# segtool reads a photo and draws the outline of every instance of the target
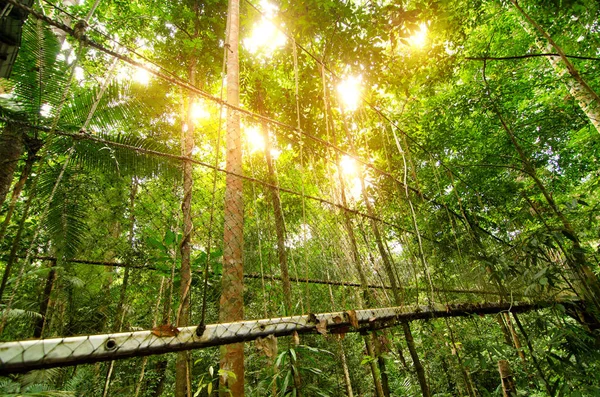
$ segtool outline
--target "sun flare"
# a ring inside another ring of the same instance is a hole
[[[338,84],[337,89],[340,100],[343,104],[344,110],[349,111],[355,111],[359,106],[362,89],[361,90],[362,80],[362,76],[350,76],[345,79]]]
[[[246,126],[243,128],[247,143],[250,153],[256,153],[254,152],[264,151],[265,147],[265,140],[263,135],[260,130],[258,126]]]

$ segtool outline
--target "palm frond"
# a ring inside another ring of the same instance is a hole
[[[57,59],[60,50],[60,46],[54,33],[46,26],[30,18],[23,26],[22,45],[13,70],[11,81],[14,85],[12,100],[25,115],[32,121],[40,120],[40,110],[43,105],[48,105],[50,110],[54,108],[61,102],[63,92],[68,80],[67,67],[66,63]]]
[[[154,177],[160,175],[170,178],[175,178],[181,175],[179,161],[118,146],[119,144],[137,148],[165,153],[171,153],[171,149],[153,140],[123,135],[100,134],[100,137],[104,140],[116,143],[118,145],[112,145],[84,139],[76,142],[74,157],[84,168],[124,176],[135,175],[139,177]]]
[[[77,129],[84,125],[94,104],[98,102],[93,115],[88,126],[88,130],[99,131],[111,131],[119,128],[125,122],[134,120],[142,114],[142,109],[141,102],[133,98],[130,94],[130,84],[124,83],[111,82],[103,92],[101,86],[80,92],[65,107],[62,114],[61,124],[64,128]]]
[[[25,318],[30,319],[38,319],[42,317],[40,313],[28,310],[13,308],[9,309],[7,310],[9,311],[3,310],[1,311],[2,315],[2,316],[6,315],[7,319],[21,319]]]
[[[74,257],[88,231],[85,221],[87,214],[86,208],[82,205],[83,199],[83,191],[77,184],[77,170],[71,166],[67,166],[62,179],[49,206],[48,214],[45,220],[45,226],[58,257],[63,258],[69,258]],[[38,186],[38,195],[42,201],[48,200],[63,166],[59,165],[40,175]]]
[[[53,384],[57,380],[61,373],[63,369],[55,368],[49,368],[51,369],[34,370],[20,376],[19,379],[19,383],[24,387],[32,385],[49,384]]]

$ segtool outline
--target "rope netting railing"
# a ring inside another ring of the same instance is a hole
[[[516,313],[580,304],[574,290],[561,286],[531,289],[528,282],[543,277],[541,263],[564,267],[564,255],[549,249],[546,257],[520,249],[517,241],[472,216],[458,189],[465,189],[471,198],[489,200],[461,180],[461,176],[397,126],[393,118],[372,104],[353,113],[334,92],[339,79],[325,62],[294,41],[284,60],[269,66],[286,76],[285,84],[262,81],[261,73],[242,87],[243,104],[229,102],[223,72],[204,82],[191,61],[186,76],[115,40],[108,25],[94,26],[94,7],[81,19],[50,3],[32,9],[15,0],[5,2],[31,14],[24,26],[22,55],[15,66],[16,83],[20,105],[38,110],[33,118],[3,110],[0,119],[5,128],[24,129],[44,146],[20,170],[27,183],[24,196],[13,187],[14,199],[5,205],[0,257],[4,267],[0,298],[3,309],[0,327],[0,374],[109,361],[103,395],[107,395],[116,360],[143,358],[138,386],[150,368],[146,356],[208,348],[253,340],[271,361],[278,351],[274,337],[290,336],[294,346],[299,334],[342,335],[358,332],[370,350],[367,334],[401,329],[416,368],[419,360],[409,326],[410,321],[478,315]],[[521,277],[512,276],[510,262],[529,261],[533,270]],[[31,74],[26,61],[42,62],[52,50],[59,56]],[[431,175],[437,183],[424,188],[418,181],[421,174]],[[233,138],[229,133],[231,123],[241,124],[241,135]],[[146,85],[132,81],[136,72],[152,80]],[[191,356],[178,356],[175,366],[191,364]],[[165,361],[157,360],[153,371],[165,373]],[[577,274],[565,276],[565,286],[577,283]],[[302,97],[308,85],[316,86],[311,97]],[[229,43],[221,49],[229,58]],[[227,319],[226,312],[239,317],[235,320]],[[339,336],[339,352],[345,349]]]

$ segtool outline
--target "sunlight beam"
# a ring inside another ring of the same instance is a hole
[[[362,76],[356,76],[358,77],[350,76],[345,79],[338,84],[337,89],[339,97],[345,111],[354,112],[358,107],[360,102],[362,89],[361,90],[362,80]]]

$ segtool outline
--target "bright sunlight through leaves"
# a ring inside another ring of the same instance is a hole
[[[150,74],[147,70],[140,68],[136,68],[134,73],[133,74],[133,79],[140,84],[144,85],[148,85],[148,84],[150,80]]]
[[[260,51],[266,55],[270,55],[277,49],[282,47],[286,44],[287,38],[271,21],[272,18],[277,10],[277,7],[265,1],[261,1],[261,7],[264,11],[265,16],[254,26],[251,36],[243,40],[244,46],[250,53],[254,54]]]
[[[419,26],[419,30],[415,32],[410,36],[408,40],[410,44],[411,45],[415,47],[422,47],[425,45],[427,38],[427,34],[428,30],[427,25],[426,23],[421,23]]]
[[[245,126],[244,131],[246,138],[247,144],[251,154],[260,151],[264,151],[265,145],[265,141],[263,136],[260,130],[257,126]]]
[[[343,155],[340,161],[340,169],[345,181],[346,186],[348,189],[348,194],[354,201],[358,201],[362,195],[362,186],[360,178],[361,178],[359,171],[359,166],[356,161],[356,160],[346,155]]]
[[[338,84],[337,89],[339,97],[343,105],[345,111],[354,111],[357,109],[360,102],[361,92],[362,76],[354,77],[355,76],[350,76]]]
[[[204,103],[199,101],[196,101],[192,103],[191,108],[191,115],[193,119],[197,121],[210,118],[210,114],[206,107]]]

